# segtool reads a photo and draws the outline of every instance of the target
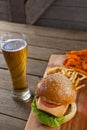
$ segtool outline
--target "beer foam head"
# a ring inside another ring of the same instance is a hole
[[[8,39],[10,40],[5,40],[7,41],[3,42],[2,46],[2,50],[10,52],[18,51],[21,50],[27,46],[27,44],[25,40],[21,39]]]

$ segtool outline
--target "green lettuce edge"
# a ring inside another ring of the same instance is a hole
[[[65,120],[65,116],[60,117],[56,117],[52,115],[41,110],[37,109],[36,102],[36,98],[35,96],[31,105],[32,110],[35,114],[36,113],[38,119],[40,123],[51,127],[57,127],[61,125],[64,121]]]

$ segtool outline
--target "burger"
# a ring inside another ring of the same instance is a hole
[[[76,105],[75,100],[76,102],[77,93],[76,88],[70,79],[64,75],[60,73],[55,73],[57,72],[53,73],[52,73],[46,76],[37,84],[36,89],[36,96],[35,96],[31,106],[32,106],[32,110],[36,115],[36,116],[40,123],[51,127],[57,127],[73,118],[76,113],[77,108]]]
[[[77,109],[76,103],[75,103],[77,95],[77,90],[85,86],[87,86],[87,49],[83,50],[75,51],[71,51],[67,53],[64,61],[63,62],[62,66],[58,66],[48,69],[45,74],[43,79],[37,84],[36,89],[36,95],[32,103],[32,109],[33,111],[36,115],[40,123],[52,127],[57,127],[73,118],[76,113]]]

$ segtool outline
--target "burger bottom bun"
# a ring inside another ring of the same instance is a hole
[[[66,115],[65,116],[65,120],[62,122],[64,123],[68,122],[70,120],[75,116],[77,109],[76,103],[74,102],[75,103],[71,103],[70,112]]]

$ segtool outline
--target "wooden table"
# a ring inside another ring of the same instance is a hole
[[[26,34],[26,38],[28,45],[28,51],[27,70],[27,77],[30,89],[34,95],[35,93],[35,87],[37,83],[43,75],[45,70],[48,63],[49,58],[51,55],[52,54],[65,54],[68,50],[83,49],[87,48],[87,32],[70,30],[57,29],[40,27],[22,24],[17,24],[5,22],[0,22],[0,36],[5,32],[23,32]],[[31,108],[30,109],[31,101],[30,102],[26,104],[21,102],[14,101],[11,96],[12,84],[9,72],[7,68],[7,66],[4,60],[1,50],[0,51],[0,130],[24,130]]]

